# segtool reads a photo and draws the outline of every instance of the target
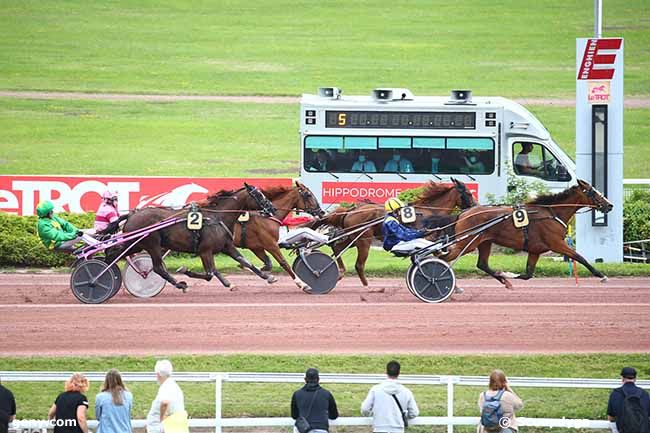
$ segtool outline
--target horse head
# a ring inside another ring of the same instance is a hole
[[[477,204],[472,193],[471,192],[464,183],[452,177],[451,179],[454,185],[455,189],[459,195],[459,202],[458,204],[461,209],[465,209],[476,206]]]
[[[321,217],[325,215],[325,213],[320,206],[317,199],[313,193],[310,189],[300,182],[296,180],[295,182],[295,186],[297,189],[300,197],[300,201],[296,205],[299,210],[303,210],[308,213],[316,217]]]
[[[578,179],[577,189],[579,193],[586,202],[586,204],[593,206],[598,210],[603,213],[607,213],[613,209],[613,204],[606,199],[599,191],[587,182],[583,180]]]
[[[247,193],[249,197],[253,199],[254,205],[249,207],[256,207],[260,209],[261,213],[267,216],[272,216],[276,213],[276,209],[271,202],[257,187],[244,183],[244,188]]]

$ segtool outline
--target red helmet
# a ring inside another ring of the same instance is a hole
[[[108,201],[117,200],[117,192],[111,190],[107,190],[102,194],[102,198],[104,201]]]

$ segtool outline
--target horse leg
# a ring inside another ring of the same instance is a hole
[[[533,277],[534,272],[539,258],[539,254],[534,254],[529,252],[529,254],[527,260],[526,270],[526,274],[518,276],[517,279],[527,280]]]
[[[184,293],[187,289],[187,283],[183,281],[178,282],[169,274],[164,265],[161,252],[159,248],[155,248],[147,250],[151,258],[152,262],[152,270],[177,288],[183,290]]]
[[[264,272],[269,272],[272,270],[273,266],[272,262],[270,258],[266,253],[264,249],[253,249],[255,250],[250,250],[263,262],[264,266],[260,270]]]
[[[277,280],[273,275],[265,273],[260,270],[252,264],[243,256],[241,254],[231,242],[229,242],[222,251],[229,256],[246,268],[249,269],[261,278],[265,280],[270,284],[276,282]]]
[[[478,251],[479,253],[477,263],[477,267],[496,279],[501,283],[505,285],[507,289],[512,289],[512,285],[502,272],[491,269],[489,265],[489,259],[491,251],[492,242],[487,242],[481,243],[478,247]]]
[[[336,259],[337,263],[339,272],[338,280],[340,280],[344,277],[346,269],[345,265],[341,256],[340,258],[339,255],[347,245],[347,244],[343,243],[339,243],[331,246],[333,252],[336,257],[339,257]]]
[[[307,293],[311,293],[311,288],[300,279],[293,271],[291,267],[286,260],[283,255],[279,247],[276,247],[268,250],[270,253],[280,265],[290,276],[293,280],[296,286]]]
[[[214,259],[213,255],[209,252],[201,252],[200,256],[205,273],[199,273],[191,271],[185,266],[181,266],[176,272],[181,273],[191,278],[203,279],[209,281],[213,278],[212,270],[214,266]]]
[[[365,264],[368,258],[371,244],[371,240],[364,240],[357,243],[357,258],[355,264],[355,269],[363,286],[366,287],[368,286],[368,282],[365,273]]]
[[[601,278],[601,282],[605,282],[609,279],[605,275],[596,269],[583,257],[570,247],[563,241],[557,248],[553,248],[552,250],[557,253],[562,254],[570,258],[575,260],[580,263],[585,267],[595,276]]]

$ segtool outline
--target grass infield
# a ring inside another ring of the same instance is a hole
[[[295,177],[299,174],[300,144],[298,134],[298,106],[294,104],[256,104],[217,102],[175,102],[167,103],[123,101],[49,101],[0,98],[0,174],[137,175],[231,177],[245,176],[268,177]],[[625,111],[625,178],[647,178],[647,167],[650,163],[650,154],[644,151],[650,131],[650,109],[630,109]],[[535,106],[529,108],[547,127],[557,142],[571,156],[575,156],[575,112],[573,108]]]
[[[401,361],[403,374],[477,375],[486,377],[495,367],[504,370],[507,375],[520,377],[617,378],[622,366],[633,365],[638,370],[640,379],[650,378],[650,365],[648,354],[606,354],[511,356],[424,356],[402,355],[350,356],[311,355],[274,355],[236,354],[221,356],[174,356],[170,358],[176,371],[302,372],[308,367],[317,367],[323,373],[363,373],[382,374],[387,361],[394,358]],[[520,416],[532,417],[605,419],[608,390],[522,388],[516,390],[526,404]],[[297,384],[225,383],[223,391],[223,416],[228,417],[268,416],[273,417],[288,416],[291,393],[298,388]],[[105,371],[111,368],[133,372],[152,371],[156,357],[94,357],[75,358],[21,357],[17,358],[0,358],[0,370],[41,371]],[[6,383],[16,395],[19,419],[44,418],[55,397],[64,388],[62,383]],[[214,384],[182,383],[187,407],[191,417],[200,418],[214,416]],[[446,416],[446,388],[442,386],[412,386],[415,396],[423,416]],[[359,416],[359,407],[369,387],[364,385],[323,384],[335,394],[342,416]],[[155,383],[126,383],[134,395],[133,418],[144,418],[157,390]],[[454,403],[456,416],[478,416],[476,402],[481,389],[476,387],[456,387]],[[94,397],[102,384],[95,382],[87,394],[91,402],[90,417],[94,417]]]
[[[182,0],[89,2],[82,0],[4,0],[0,18],[0,89],[97,91],[102,92],[296,95],[326,85],[337,85],[350,94],[381,86],[408,87],[416,94],[446,94],[451,89],[472,89],[479,95],[573,97],[575,86],[575,38],[593,36],[593,2],[568,2],[563,0],[531,1],[506,0],[491,4],[480,0],[466,0],[449,3],[420,0],[405,2],[352,2],[340,0],[321,2],[282,0],[233,1],[189,3]],[[625,93],[631,95],[650,95],[650,35],[646,0],[608,0],[603,9],[603,37],[625,37]]]

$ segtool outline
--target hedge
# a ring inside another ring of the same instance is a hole
[[[73,260],[73,256],[69,254],[47,250],[37,235],[37,216],[31,216],[21,217],[0,212],[0,266],[39,267],[53,267],[69,265]],[[94,225],[95,213],[79,214],[73,214],[62,213],[57,214],[79,228],[89,228]]]
[[[650,191],[634,191],[630,197],[625,201],[624,208],[624,241],[632,241],[650,239]]]

